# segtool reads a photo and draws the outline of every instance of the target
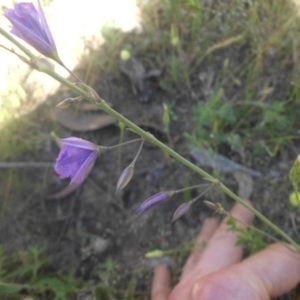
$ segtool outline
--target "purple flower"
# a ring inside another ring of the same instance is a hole
[[[136,214],[139,215],[143,213],[151,208],[164,202],[168,200],[174,193],[173,191],[168,191],[170,192],[161,192],[152,196],[143,202],[141,206],[137,209]]]
[[[58,158],[56,160],[55,171],[59,174],[61,179],[71,177],[71,181],[70,184],[75,183],[75,182],[81,184],[85,179],[89,172],[93,166],[96,159],[99,154],[98,147],[94,144],[88,141],[79,138],[73,137],[63,139],[59,139],[59,141],[62,145]]]
[[[5,16],[9,19],[13,26],[11,30],[11,33],[22,39],[33,47],[39,52],[47,57],[49,57],[59,62],[60,60],[58,56],[56,46],[46,20],[41,6],[39,0],[38,1],[37,10],[32,3],[23,2],[14,4],[14,9],[5,9],[4,12]]]

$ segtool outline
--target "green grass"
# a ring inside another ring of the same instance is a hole
[[[28,297],[32,297],[35,299],[45,299],[66,300],[75,295],[78,290],[82,287],[82,281],[75,278],[71,271],[68,275],[55,272],[49,265],[49,259],[43,248],[31,247],[26,251],[20,251],[12,256],[7,256],[1,248],[0,254],[0,294],[8,299],[19,299]]]

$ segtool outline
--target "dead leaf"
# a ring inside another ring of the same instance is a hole
[[[144,76],[144,78],[159,77],[162,73],[163,72],[159,69],[153,69],[151,70],[146,72]]]
[[[116,123],[116,119],[108,115],[90,114],[85,114],[80,112],[76,114],[74,110],[68,109],[55,109],[54,114],[54,118],[63,126],[71,130],[82,132],[91,131],[106,127],[107,126],[112,125]]]
[[[243,199],[250,199],[250,197],[253,191],[253,179],[247,174],[243,171],[236,171],[233,175],[235,178],[238,184],[238,196],[242,198]]]

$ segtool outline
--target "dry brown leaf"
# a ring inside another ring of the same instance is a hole
[[[250,199],[250,197],[253,191],[253,179],[247,174],[243,171],[237,171],[233,174],[238,184],[238,196],[242,198],[243,199]]]
[[[108,115],[90,114],[78,113],[76,114],[74,110],[68,109],[56,109],[53,114],[55,119],[63,126],[71,130],[82,132],[93,131],[116,123],[116,119]]]

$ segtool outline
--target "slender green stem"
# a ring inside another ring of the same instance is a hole
[[[112,108],[103,100],[99,103],[95,104],[111,116],[117,119],[118,121],[124,123],[128,127],[134,132],[139,135],[144,139],[152,143],[158,147],[163,151],[175,158],[175,159],[206,179],[212,182],[219,182],[216,184],[218,188],[237,202],[244,206],[262,221],[276,232],[283,238],[297,248],[300,253],[300,246],[289,236],[282,230],[263,215],[246,201],[242,199],[235,194],[222,183],[218,181],[212,176],[188,160],[183,157],[173,150],[166,145],[161,142],[157,139],[151,134],[145,131],[123,116],[116,111]],[[92,101],[87,93],[64,78],[50,70],[47,70],[47,73],[52,77],[68,87],[75,92],[92,102]]]
[[[62,84],[69,88],[74,92],[78,94],[87,100],[92,103],[94,103],[89,94],[79,87],[63,77],[58,74],[50,69],[46,68],[45,69],[41,69],[38,71],[40,71],[47,74],[54,79],[58,81]]]
[[[184,165],[186,166],[201,176],[210,181],[215,183],[215,185],[227,195],[248,209],[262,221],[280,235],[285,240],[295,246],[300,253],[300,246],[289,236],[282,230],[274,224],[253,207],[246,201],[237,196],[222,183],[220,182],[203,170],[180,155],[169,147],[161,142],[152,135],[139,127],[113,109],[103,100],[96,103],[100,108],[111,116],[117,119],[118,121],[123,123],[133,131],[139,135],[145,140],[152,143]],[[53,71],[50,68],[42,67],[38,70],[47,74],[87,100],[95,104],[95,102],[88,93]],[[6,32],[0,28],[0,33],[13,43],[32,59],[36,59],[36,57]]]
[[[229,217],[233,219],[237,222],[241,224],[246,228],[250,228],[259,233],[263,235],[271,240],[275,242],[280,243],[280,241],[275,237],[257,228],[253,225],[249,224],[247,224],[237,219],[230,214],[228,214]]]
[[[209,184],[200,184],[196,185],[184,188],[174,191],[174,195],[175,194],[186,191],[187,190],[189,190],[202,187],[205,187]],[[209,185],[209,187],[213,186],[214,185]]]
[[[84,84],[84,82],[74,73],[62,62],[60,62],[61,66],[67,70],[70,74],[80,82]]]
[[[139,138],[137,139],[131,140],[123,143],[111,146],[105,147],[107,146],[98,146],[98,147],[100,150],[101,152],[101,150],[106,151],[112,150],[121,146],[123,146],[131,144],[142,140],[143,139]]]
[[[173,157],[178,161],[191,169],[208,180],[213,181],[216,179],[203,170],[180,155],[176,152],[158,140],[152,135],[146,132],[136,125],[117,112],[103,101],[97,105],[102,108],[106,112],[110,115],[114,117],[118,120],[122,122],[126,125],[133,131],[140,135],[141,137],[154,144],[161,149],[166,152]],[[224,185],[221,182],[218,186],[223,192],[245,207],[276,232],[283,238],[294,246],[300,251],[300,246],[289,236],[282,230],[263,215],[253,207],[246,201],[242,199],[235,194]]]
[[[199,199],[213,187],[215,185],[211,184],[213,185],[208,186],[203,192],[193,199],[187,202],[187,203],[191,203],[189,204],[191,205]]]
[[[267,218],[258,211],[251,206],[248,202],[242,199],[235,194],[225,186],[226,185],[221,184],[220,189],[226,194],[236,201],[244,206],[249,210],[257,217],[276,232],[283,238],[288,242],[295,246],[298,251],[300,252],[300,247],[293,239],[277,226],[273,223]]]
[[[10,34],[4,30],[0,27],[0,34],[2,35],[14,44],[27,55],[30,59],[35,60],[36,58],[36,56],[32,54],[29,50],[20,43]]]
[[[121,122],[119,122],[120,134],[119,143],[121,144],[123,142],[124,138],[125,125]],[[122,150],[122,146],[118,148],[118,170],[120,170],[121,166],[121,162]]]
[[[131,165],[133,168],[140,154],[144,144],[145,140],[142,140],[142,142],[137,153],[135,157],[130,165]]]

